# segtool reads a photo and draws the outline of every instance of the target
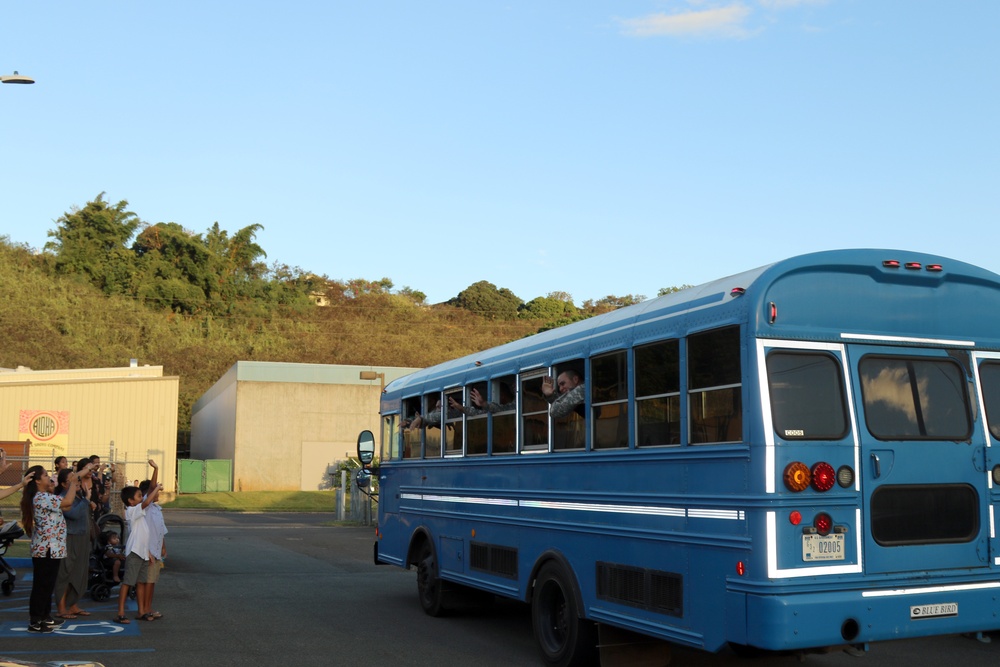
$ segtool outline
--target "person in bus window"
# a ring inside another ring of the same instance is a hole
[[[516,400],[512,392],[506,383],[499,383],[499,402],[492,401],[487,402],[480,392],[474,387],[470,392],[470,400],[477,407],[464,409],[467,415],[476,415],[486,413],[504,412],[516,409]]]
[[[541,391],[549,405],[549,414],[554,418],[567,416],[576,408],[584,403],[585,397],[585,385],[580,374],[573,370],[567,370],[559,373],[554,383],[552,378],[547,376],[542,379]]]
[[[425,427],[436,427],[440,428],[442,414],[441,403],[439,399],[436,403],[435,408],[424,417],[417,412],[408,427],[410,430]],[[448,396],[448,419],[455,418],[462,413],[469,414],[470,408],[467,408],[460,403],[452,396]]]

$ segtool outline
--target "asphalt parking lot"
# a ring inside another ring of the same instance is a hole
[[[117,612],[117,590],[103,603],[84,598],[79,605],[92,615],[68,621],[54,633],[43,635],[27,634],[27,607],[31,584],[30,560],[15,561],[18,577],[12,595],[0,597],[0,655],[25,660],[94,660],[111,667],[130,665],[205,665],[288,664],[291,651],[298,665],[331,665],[331,652],[348,651],[359,620],[375,615],[364,613],[366,594],[360,580],[376,571],[371,559],[373,528],[332,526],[330,514],[247,514],[164,511],[168,528],[166,565],[156,589],[153,608],[162,612],[163,619],[149,622],[135,620],[136,602],[129,600],[126,609],[132,623],[123,626],[112,621]],[[412,573],[385,568],[389,580]]]
[[[0,656],[39,662],[89,660],[116,667],[285,665],[326,667],[357,664],[439,667],[474,664],[478,667],[540,666],[527,604],[504,599],[484,610],[435,618],[423,614],[417,598],[415,572],[372,564],[373,528],[334,525],[330,514],[244,514],[166,510],[168,562],[156,590],[153,607],[163,613],[162,620],[118,625],[112,622],[117,610],[117,597],[98,603],[85,599],[81,605],[93,615],[67,622],[58,632],[45,635],[27,634],[27,598],[30,591],[30,566],[19,567],[19,578],[12,596],[0,598]],[[803,656],[792,654],[745,660],[726,649],[714,655],[689,648],[673,647],[673,665],[705,667],[794,667],[803,663],[817,667],[847,667],[861,660],[883,667],[927,667],[955,663],[968,667],[995,665],[1000,657],[1000,633],[993,633],[991,644],[956,635],[874,644],[870,652],[858,657],[841,651]],[[130,616],[135,617],[134,602],[128,602]]]

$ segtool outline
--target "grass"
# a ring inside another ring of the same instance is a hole
[[[254,512],[333,512],[336,508],[336,496],[335,492],[317,491],[261,491],[257,492],[220,492],[178,495],[170,501],[162,504],[163,509],[197,509],[219,511]]]

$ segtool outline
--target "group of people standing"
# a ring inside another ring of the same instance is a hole
[[[90,555],[96,535],[96,520],[109,510],[110,479],[105,479],[99,456],[93,456],[70,466],[64,457],[58,457],[52,475],[41,465],[31,466],[19,484],[0,490],[0,500],[21,489],[21,520],[24,531],[31,536],[30,554],[32,559],[33,576],[29,605],[29,632],[46,633],[63,624],[65,620],[92,615],[77,604],[88,589]],[[119,594],[119,609],[115,622],[130,623],[123,611],[129,588],[136,585],[139,620],[156,620],[162,615],[151,610],[153,584],[158,576],[165,550],[163,537],[167,532],[156,500],[162,485],[157,483],[158,466],[150,459],[153,472],[144,492],[134,486],[126,486],[121,492],[128,524],[125,573]],[[4,451],[0,448],[0,473],[9,467]],[[56,615],[52,614],[53,599],[56,604]]]

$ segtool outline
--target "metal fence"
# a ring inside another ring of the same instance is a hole
[[[109,500],[112,512],[123,515],[124,509],[120,496],[121,489],[127,486],[137,486],[139,482],[150,478],[152,471],[148,464],[148,458],[140,460],[130,460],[126,458],[115,459],[102,455],[102,464],[107,463],[115,472],[109,476],[110,486]],[[54,466],[54,459],[46,457],[7,456],[7,461],[11,464],[8,469],[0,473],[0,488],[19,484],[30,467],[41,464],[51,473]],[[5,520],[19,520],[21,493],[15,493],[0,501],[0,512]]]
[[[357,484],[356,479],[352,474],[350,488],[350,499],[348,503],[348,511],[345,516],[341,516],[338,510],[338,520],[347,520],[364,525],[372,525],[374,519],[377,515],[376,509],[374,503],[377,501],[360,489]],[[343,506],[342,501],[343,494],[338,489],[338,509]]]

